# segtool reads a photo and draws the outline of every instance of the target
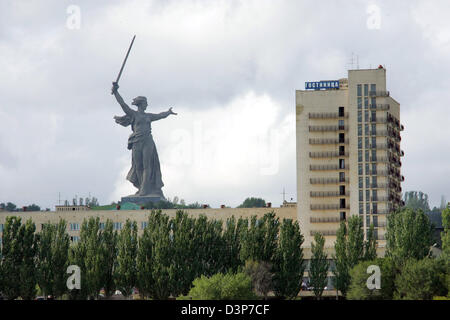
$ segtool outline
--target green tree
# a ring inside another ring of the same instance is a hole
[[[420,260],[412,259],[408,259],[403,266],[402,271],[396,278],[395,283],[397,290],[395,297],[396,299],[417,300],[428,300],[433,298],[433,296],[441,296],[447,293],[445,282],[445,267],[439,260],[428,258],[424,258]]]
[[[347,249],[347,255],[349,267],[350,269],[354,267],[357,263],[363,259],[364,255],[364,241],[363,222],[361,217],[354,215],[349,218],[348,221]]]
[[[432,236],[431,229],[431,225],[428,218],[422,210],[413,210],[409,208],[405,208],[400,211],[393,213],[388,216],[388,222],[386,235],[387,245],[386,255],[392,258],[396,265],[401,265],[403,261],[411,258],[416,259],[422,259],[429,255]]]
[[[404,197],[405,201],[405,207],[414,210],[422,209],[425,213],[426,212],[430,211],[430,209],[428,201],[428,195],[420,191],[408,191],[410,192],[406,192]]]
[[[265,207],[266,205],[266,203],[264,199],[260,198],[250,197],[251,198],[246,198],[242,204],[237,207],[240,208],[248,208]]]
[[[442,247],[443,253],[442,251],[443,256],[450,260],[450,208],[448,205],[447,208],[442,211],[442,224],[445,230],[441,233]]]
[[[252,282],[250,277],[243,273],[231,274],[225,274],[219,273],[209,277],[202,276],[194,280],[192,289],[189,291],[188,296],[195,300],[251,300],[256,298],[252,290]]]
[[[244,264],[248,260],[273,262],[277,246],[277,238],[279,230],[279,221],[273,212],[265,214],[260,220],[255,216],[251,216],[250,225],[248,228],[243,228],[241,233],[242,241],[240,255],[241,260]]]
[[[82,225],[80,232],[80,241],[70,249],[70,259],[71,263],[79,266],[81,270],[81,288],[79,292],[75,290],[71,292],[72,298],[76,299],[79,298],[83,299],[88,298],[97,298],[103,282],[102,276],[103,272],[102,249],[103,249],[102,238],[100,232],[99,217],[91,217],[88,219],[84,219]]]
[[[21,218],[11,216],[6,218],[5,224],[3,229],[1,263],[2,287],[0,291],[4,294],[7,299],[14,299],[20,296],[21,265],[23,256],[22,247],[22,240],[20,231],[21,227]]]
[[[100,264],[103,267],[99,270],[100,272],[100,285],[104,288],[106,297],[110,296],[114,293],[115,289],[115,284],[114,271],[116,263],[117,255],[117,233],[114,229],[114,225],[112,221],[108,219],[105,224],[105,228],[100,234],[100,240],[99,257],[98,257]]]
[[[171,283],[173,283],[172,293],[174,296],[185,295],[188,293],[192,285],[192,281],[198,276],[201,262],[198,259],[196,243],[194,242],[195,234],[195,219],[188,216],[188,214],[180,210],[178,210],[175,217],[172,221],[172,225],[173,239],[172,243],[173,249],[173,267],[171,270]]]
[[[6,207],[5,205],[5,210],[8,211],[13,212],[11,211],[16,211],[16,207],[17,208],[15,204],[10,202],[7,202]]]
[[[26,206],[26,210],[29,211],[39,211],[41,210],[39,206],[35,204],[31,204],[31,205]]]
[[[244,269],[243,267],[243,272],[251,278],[252,282],[252,286],[256,293],[263,296],[265,300],[268,294],[272,290],[273,286],[273,281],[272,283],[273,275],[271,271],[272,267],[270,263],[263,261],[260,262],[256,261],[248,260],[245,264]]]
[[[225,250],[223,258],[224,268],[227,272],[229,271],[235,273],[242,264],[239,256],[240,254],[240,249],[241,235],[240,230],[244,222],[244,218],[240,218],[237,222],[233,215],[232,217],[227,219],[222,237],[224,242]]]
[[[70,243],[69,235],[66,230],[67,225],[64,220],[60,220],[57,224],[52,224],[48,223],[43,225],[41,232],[37,236],[38,242],[37,265],[38,283],[44,295],[52,295],[57,298],[67,291],[66,283],[67,277],[66,272],[68,264],[68,255]]]
[[[137,263],[136,265],[138,243],[137,230],[137,226],[136,222],[131,222],[128,218],[118,237],[118,246],[117,267],[115,270],[115,282],[117,287],[126,298],[132,294],[132,289],[136,286],[137,278]]]
[[[371,224],[367,235],[367,240],[364,245],[365,248],[364,253],[364,260],[375,260],[377,257],[377,251],[376,253],[377,246],[377,242],[375,236],[374,226],[375,225]]]
[[[172,243],[171,222],[168,216],[163,214],[159,211],[152,211],[149,217],[148,223],[139,241],[138,258],[138,284],[140,293],[155,299],[166,299],[170,296],[173,286],[172,280],[173,268],[172,258],[173,260]]]
[[[311,242],[312,258],[311,256],[309,273],[310,279],[310,284],[313,288],[314,293],[317,299],[320,300],[325,286],[327,285],[328,273],[329,264],[327,260],[327,255],[324,250],[325,240],[323,236],[318,233],[314,233],[314,242]]]
[[[335,245],[334,244],[335,252],[333,259],[335,262],[335,266],[333,271],[334,277],[334,285],[337,290],[341,291],[342,295],[346,295],[350,281],[348,252],[347,247],[347,241],[346,237],[347,233],[347,229],[345,221],[341,221],[339,229],[337,231]]]
[[[22,251],[22,259],[21,263],[19,267],[20,273],[20,296],[25,300],[30,300],[34,299],[36,292],[36,258],[37,246],[35,233],[36,229],[35,225],[30,218],[25,224],[22,224],[19,230],[19,236],[21,241]]]
[[[274,276],[274,290],[277,296],[280,296],[288,298],[296,298],[300,289],[305,267],[304,262],[302,245],[304,241],[304,238],[300,231],[298,221],[293,222],[291,219],[283,219],[280,229],[278,246],[275,255],[273,268]]]

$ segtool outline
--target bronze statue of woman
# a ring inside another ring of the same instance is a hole
[[[157,198],[161,200],[165,199],[161,189],[164,185],[162,181],[159,158],[151,132],[151,122],[166,118],[171,114],[176,115],[170,107],[168,111],[157,114],[147,113],[145,111],[148,105],[146,97],[140,96],[134,98],[132,104],[137,106],[137,111],[130,108],[124,101],[118,92],[119,87],[117,82],[113,82],[112,92],[125,113],[125,115],[120,117],[116,116],[114,118],[116,122],[125,127],[131,124],[132,132],[128,140],[128,149],[132,150],[132,166],[126,178],[138,189],[135,196],[147,196]]]

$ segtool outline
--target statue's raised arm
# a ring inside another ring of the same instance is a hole
[[[133,116],[132,115],[134,111],[126,104],[121,96],[118,92],[118,90],[119,86],[117,82],[113,82],[112,92],[114,95],[117,101],[120,105],[125,113],[129,116]]]

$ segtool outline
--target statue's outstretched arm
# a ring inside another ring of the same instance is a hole
[[[118,92],[118,88],[119,88],[118,84],[115,82],[113,82],[113,86],[112,91],[117,101],[120,105],[125,113],[130,116],[132,116],[133,112],[133,110],[126,104],[121,96]]]
[[[168,111],[159,113],[157,114],[150,114],[152,122],[153,121],[155,121],[166,118],[167,117],[172,114],[175,115],[177,115],[177,113],[174,113],[172,110],[172,106]]]

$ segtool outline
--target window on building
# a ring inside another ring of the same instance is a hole
[[[370,225],[370,215],[367,215],[366,218],[366,226],[369,227]]]
[[[366,175],[370,175],[369,166],[369,165],[367,162],[365,165],[365,173]]]
[[[359,190],[359,201],[364,201],[363,196],[363,190]]]
[[[100,222],[99,225],[100,230],[104,230],[105,228],[105,223],[104,222]]]
[[[370,181],[369,177],[366,177],[365,180],[366,188],[370,188],[370,184],[369,179]]]
[[[370,148],[369,141],[369,137],[365,137],[365,148],[368,149]]]
[[[370,204],[368,201],[366,204],[366,213],[369,214],[370,212]]]
[[[367,202],[370,201],[370,190],[366,190],[366,194],[365,197],[366,195],[366,200]]]
[[[339,133],[339,143],[345,143],[345,134],[343,133]]]
[[[372,152],[372,161],[377,161],[376,150],[377,149],[373,149],[371,150]]]
[[[372,137],[371,139],[372,143],[372,148],[374,148],[375,147],[376,149],[376,137]]]
[[[360,97],[357,98],[357,103],[358,109],[362,109],[362,98]]]
[[[358,136],[362,136],[362,125],[360,124],[358,124]]]
[[[374,134],[375,136],[376,132],[376,124],[372,124],[371,127],[372,134]],[[372,137],[375,138],[377,137]]]
[[[357,95],[358,97],[362,96],[362,86],[363,85],[359,84],[357,86]]]
[[[345,146],[339,146],[339,155],[341,156],[345,155]]]
[[[358,179],[359,184],[359,188],[363,188],[363,177],[359,177],[359,181]]]
[[[374,229],[374,237],[377,241],[378,239],[378,230],[376,229]]]
[[[365,124],[365,135],[369,135],[369,128],[368,124]]]
[[[344,107],[340,106],[338,110],[338,116],[340,117],[344,117]]]
[[[365,150],[365,161],[369,162],[370,161],[369,156],[369,150]]]
[[[372,210],[373,214],[377,214],[378,212],[378,205],[375,201],[375,203],[372,203]]]
[[[372,108],[376,108],[376,98],[375,97],[371,97],[371,104]]]
[[[341,209],[345,209],[346,207],[346,202],[345,198],[341,198],[340,201],[340,207]]]
[[[345,169],[345,159],[339,159],[339,169]]]
[[[368,97],[365,97],[364,100],[364,108],[367,109],[368,109],[369,105],[369,101]]]
[[[372,170],[375,174],[377,171],[377,164],[376,163],[372,163]]]
[[[346,219],[346,212],[340,212],[340,221],[345,221]]]
[[[373,201],[378,201],[377,192],[376,188],[375,190],[372,190],[372,197]]]
[[[362,111],[358,111],[358,122],[361,123],[362,121]]]
[[[378,216],[374,215],[373,217],[372,215],[372,219],[374,227],[378,227]],[[375,214],[375,211],[374,212]]]
[[[364,111],[365,122],[368,122],[369,120],[369,112],[368,111]]]
[[[339,186],[339,189],[340,195],[345,195],[345,186]]]
[[[370,92],[375,92],[376,90],[376,84],[371,84],[370,87]]]
[[[362,150],[359,150],[358,151],[358,162],[362,162],[363,158],[362,154]],[[360,145],[360,142],[358,140],[358,145]],[[362,149],[361,148],[362,146],[358,148]],[[362,145],[362,141],[361,143]]]
[[[115,222],[114,225],[114,230],[121,230],[122,228],[122,223],[120,222]]]
[[[359,205],[359,214],[363,214],[364,212],[363,202],[360,202]]]
[[[339,172],[339,181],[341,182],[345,182],[345,172]]]
[[[358,137],[358,149],[362,149],[362,138],[360,137]],[[360,161],[362,161],[361,159]]]
[[[368,87],[369,89],[368,85],[369,84],[364,84],[364,96],[368,96]]]
[[[344,120],[340,119],[342,120],[338,120],[339,131],[340,130],[344,130]]]
[[[363,175],[363,167],[362,163],[359,163],[358,166],[358,173],[359,175]]]
[[[373,176],[372,179],[372,187],[377,187],[377,176]]]

